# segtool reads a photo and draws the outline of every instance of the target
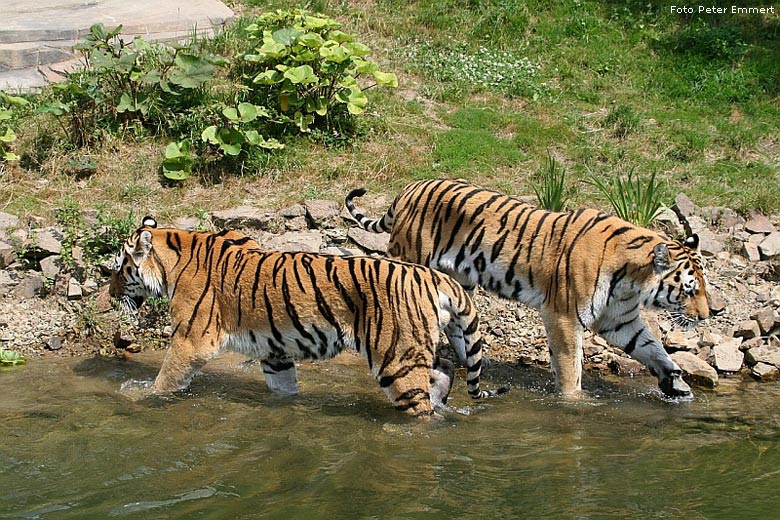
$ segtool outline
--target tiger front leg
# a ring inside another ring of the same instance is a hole
[[[293,358],[286,357],[284,358],[271,358],[260,361],[267,386],[273,391],[285,395],[296,395],[299,391],[297,377],[297,372]]]
[[[452,362],[446,359],[437,357],[431,370],[430,375],[430,399],[433,409],[437,410],[446,404],[449,395],[454,381],[454,366]]]
[[[647,366],[651,373],[657,377],[659,386],[663,393],[671,397],[688,397],[692,395],[690,387],[682,378],[682,370],[669,356],[658,339],[651,332],[637,315],[634,320],[628,323],[624,322],[615,326],[602,327],[599,333],[607,342],[620,348],[633,358]]]
[[[209,348],[204,352],[199,352],[195,345],[188,339],[180,339],[174,338],[153,385],[151,389],[152,393],[170,393],[185,389],[188,387],[195,373],[202,368],[211,357],[216,354],[217,348]]]
[[[582,375],[582,329],[577,318],[557,313],[551,309],[541,312],[548,338],[548,344],[550,352],[551,367],[556,383],[556,389],[567,399],[579,399],[582,395],[581,383]]]

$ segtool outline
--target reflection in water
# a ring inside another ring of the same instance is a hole
[[[0,518],[182,518],[198,515],[205,518],[474,518],[666,518],[705,519],[742,517],[770,518],[777,514],[772,499],[780,482],[778,388],[774,385],[732,381],[719,393],[698,392],[695,402],[670,404],[659,397],[650,378],[590,381],[591,398],[579,403],[564,403],[551,395],[548,374],[502,366],[490,366],[487,381],[499,384],[511,380],[515,389],[502,398],[474,404],[467,396],[462,378],[457,380],[447,418],[427,423],[411,420],[393,411],[371,378],[363,361],[350,356],[315,364],[301,363],[301,396],[281,398],[267,391],[259,367],[229,356],[212,361],[186,394],[133,400],[119,391],[125,381],[152,381],[161,363],[161,354],[149,354],[132,361],[94,359],[71,362],[42,360],[0,374]]]

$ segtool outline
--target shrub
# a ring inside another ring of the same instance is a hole
[[[11,151],[10,145],[16,140],[16,134],[14,130],[14,124],[18,117],[20,109],[28,105],[28,101],[23,98],[9,95],[0,90],[0,163],[10,161],[16,161],[20,158]]]
[[[350,117],[363,112],[368,102],[364,90],[378,85],[396,87],[398,83],[395,74],[380,71],[376,63],[365,58],[371,52],[368,46],[356,41],[356,35],[341,32],[339,22],[318,14],[312,14],[304,10],[286,11],[279,10],[260,16],[254,23],[246,27],[245,32],[252,42],[251,49],[238,57],[237,70],[248,88],[247,96],[251,102],[269,107],[277,111],[282,122],[293,125],[303,132],[315,127],[338,131],[349,123]],[[362,87],[358,81],[364,77],[370,77],[373,83]]]
[[[565,184],[566,172],[551,155],[548,150],[547,162],[541,172],[541,184],[535,184],[533,188],[540,206],[544,209],[557,212],[562,211],[565,207],[567,199]]]
[[[637,176],[635,178],[633,168],[625,180],[619,175],[613,178],[609,185],[590,172],[590,183],[598,188],[608,199],[616,215],[622,219],[642,227],[648,227],[655,219],[662,205],[661,201],[662,195],[660,189],[660,185],[656,180],[656,175],[654,171],[646,181]]]

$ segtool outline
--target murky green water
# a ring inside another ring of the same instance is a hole
[[[393,411],[359,359],[301,365],[301,396],[278,398],[266,389],[259,367],[242,365],[236,357],[225,357],[211,362],[186,396],[133,402],[118,392],[123,380],[153,378],[161,360],[160,354],[140,355],[133,361],[100,360],[36,360],[25,367],[0,372],[0,518],[211,518],[581,518],[662,518],[686,519],[780,518],[780,406],[780,384],[726,383],[716,394],[698,391],[694,402],[671,404],[657,396],[652,378],[589,383],[595,397],[577,405],[565,404],[550,394],[545,374],[491,366],[486,384],[511,381],[517,386],[505,397],[473,406],[459,377],[451,400],[456,409],[444,420],[422,425]]]

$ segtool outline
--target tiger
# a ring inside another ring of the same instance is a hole
[[[454,380],[454,364],[436,353],[441,328],[453,346],[466,358],[467,392],[474,400],[499,395],[508,389],[489,391],[479,389],[483,342],[479,332],[477,311],[465,289],[449,276],[425,267],[373,257],[344,257],[298,252],[263,251],[255,241],[237,231],[201,232],[158,227],[153,217],[145,217],[141,226],[127,238],[114,261],[108,291],[126,312],[134,313],[148,297],[167,297],[170,303],[172,327],[171,345],[149,392],[166,394],[187,388],[194,374],[221,351],[228,350],[259,359],[267,386],[279,394],[298,394],[295,360],[329,358],[347,348],[355,348],[366,360],[377,382],[396,409],[418,417],[437,415],[445,405]]]
[[[370,219],[357,210],[352,200],[367,193],[363,188],[352,190],[345,198],[346,207],[359,226],[370,232],[389,232],[388,257],[428,266],[454,276],[471,294],[477,285],[503,298],[519,301],[540,311],[547,336],[556,391],[568,399],[582,397],[583,330],[588,329],[602,336],[606,341],[647,366],[663,393],[672,397],[693,397],[680,369],[640,317],[640,307],[669,311],[675,323],[688,330],[709,316],[703,260],[698,250],[699,238],[694,234],[683,240],[669,240],[652,231],[594,209],[580,209],[569,212],[553,212],[541,209],[512,197],[459,180],[421,180],[405,186],[380,219]]]

